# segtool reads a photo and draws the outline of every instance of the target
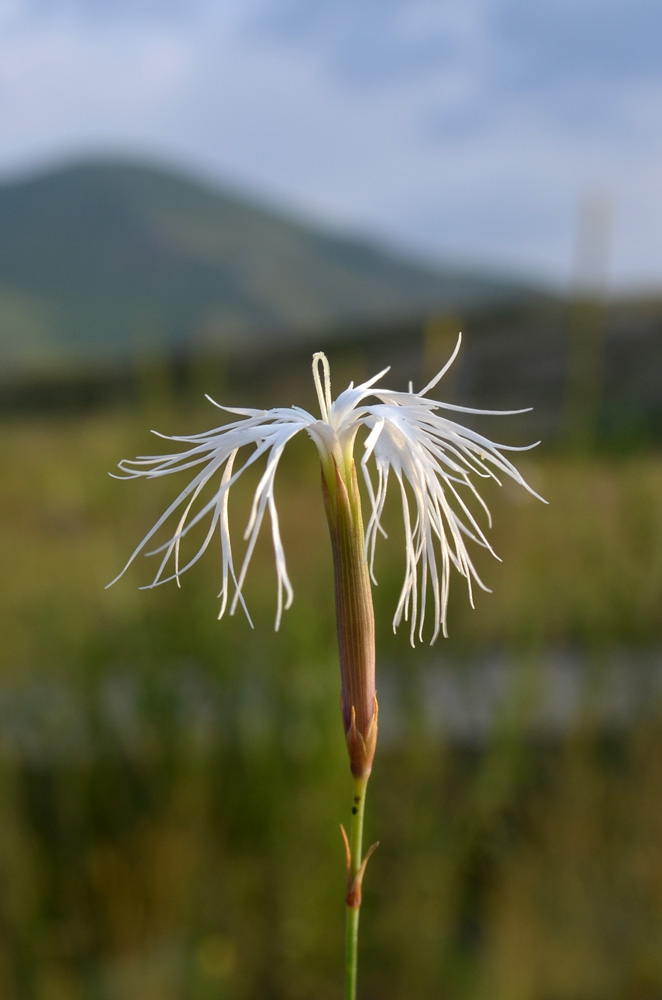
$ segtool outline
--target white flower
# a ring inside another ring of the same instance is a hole
[[[225,612],[232,587],[231,614],[240,603],[250,621],[241,591],[266,509],[270,518],[278,587],[276,627],[294,597],[287,571],[274,495],[274,479],[284,448],[294,436],[304,429],[318,448],[327,482],[335,478],[335,466],[348,486],[354,465],[353,450],[358,431],[366,428],[361,467],[371,508],[365,533],[365,553],[372,579],[377,534],[385,535],[381,519],[390,476],[397,480],[402,504],[405,540],[405,575],[393,622],[394,630],[404,618],[410,621],[412,642],[423,635],[426,607],[432,597],[433,643],[441,629],[446,635],[446,616],[451,566],[466,578],[471,601],[473,580],[485,591],[465,544],[468,539],[495,554],[467,501],[476,500],[491,525],[489,512],[477,489],[475,481],[506,475],[537,496],[502,452],[528,450],[495,443],[443,415],[441,411],[502,415],[527,411],[487,411],[447,404],[427,397],[455,360],[461,344],[461,336],[448,363],[422,391],[394,391],[376,387],[389,368],[356,387],[352,384],[332,401],[328,361],[322,353],[314,355],[313,371],[322,419],[298,407],[263,410],[223,407],[207,396],[212,404],[241,418],[199,435],[162,437],[185,446],[172,455],[144,456],[118,464],[125,478],[154,478],[192,469],[193,477],[136,548],[118,578],[170,518],[178,515],[178,522],[168,541],[145,554],[163,556],[150,587],[176,579],[199,559],[217,532],[220,541],[222,572],[219,619]],[[246,470],[264,456],[267,464],[256,488],[244,536],[248,546],[238,573],[234,564],[228,516],[228,501],[231,487]],[[185,564],[180,566],[180,544],[192,528],[207,518],[209,522],[203,540]],[[212,496],[196,503],[207,485],[215,483]],[[253,449],[235,470],[238,453],[245,448]]]

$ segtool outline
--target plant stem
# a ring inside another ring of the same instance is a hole
[[[352,815],[349,842],[345,839],[347,854],[348,886],[347,899],[345,967],[346,977],[346,1000],[356,1000],[359,919],[361,900],[361,885],[366,863],[375,846],[371,848],[364,861],[362,853],[363,820],[368,776],[353,778],[353,792]]]

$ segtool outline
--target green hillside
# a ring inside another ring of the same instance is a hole
[[[172,172],[139,165],[98,161],[69,167],[0,186],[0,362],[6,374],[51,369],[54,365],[118,359],[168,349],[251,343],[252,337],[293,336],[335,325],[415,316],[431,309],[458,309],[500,302],[532,293],[512,284],[455,269],[436,270],[361,240],[330,234]]]

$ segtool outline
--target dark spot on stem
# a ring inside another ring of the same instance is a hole
[[[355,806],[353,806],[352,811],[352,815],[356,815],[358,811],[357,807]]]

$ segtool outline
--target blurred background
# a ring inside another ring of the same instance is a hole
[[[409,997],[473,1000],[652,1000],[662,997],[662,234],[662,15],[656,0],[526,4],[517,0],[347,2],[167,0],[0,0],[0,637],[0,996],[5,1000],[329,1000],[341,994],[344,862],[338,824],[348,820],[350,786],[340,719],[331,566],[315,449],[297,441],[282,462],[276,492],[296,600],[274,635],[275,576],[268,538],[256,552],[245,590],[255,630],[240,615],[216,622],[220,564],[212,551],[176,586],[143,592],[153,567],[139,562],[111,591],[103,590],[183,482],[119,483],[106,475],[123,458],[160,450],[149,428],[179,435],[207,430],[221,420],[203,394],[230,405],[316,407],[310,369],[312,351],[328,352],[336,391],[391,365],[390,386],[423,385],[446,361],[462,329],[463,352],[437,391],[447,401],[489,408],[535,407],[517,418],[471,418],[473,427],[510,444],[543,443],[517,463],[549,508],[507,484],[484,491],[495,520],[490,539],[504,563],[476,557],[491,590],[470,607],[460,579],[451,588],[450,639],[415,649],[390,627],[404,568],[396,508],[385,513],[393,531],[378,551],[376,602],[380,739],[370,792],[366,839],[382,841],[365,882],[360,979],[363,1000]],[[250,498],[250,482],[233,497],[230,514],[239,549]]]

